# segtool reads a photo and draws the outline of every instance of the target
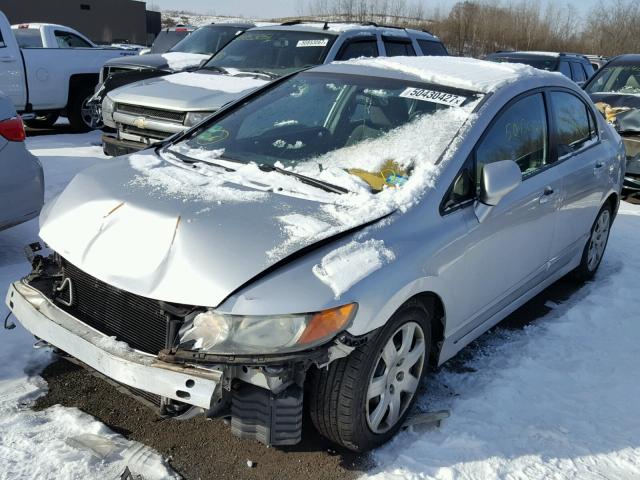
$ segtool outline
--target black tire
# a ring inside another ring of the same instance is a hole
[[[382,350],[392,336],[404,325],[414,322],[422,328],[425,349],[418,380],[423,378],[428,362],[431,346],[430,313],[418,302],[410,302],[398,310],[378,333],[364,345],[357,348],[347,357],[332,362],[326,369],[314,369],[309,372],[309,412],[312,420],[319,433],[333,442],[356,452],[364,452],[380,446],[393,437],[402,426],[416,399],[417,393],[413,395],[395,424],[383,433],[375,433],[370,426],[367,415],[367,393],[375,368],[379,367],[379,361]]]
[[[600,210],[591,228],[589,238],[584,248],[580,264],[573,272],[574,278],[581,282],[585,282],[593,278],[601,262],[605,252],[608,241],[611,225],[613,218],[613,213],[611,205],[608,201]],[[602,251],[595,262],[591,261],[590,252],[594,242],[602,242]],[[608,226],[605,234],[600,236],[599,240],[597,239],[598,235],[597,229],[601,227],[604,215],[608,218]]]
[[[26,120],[24,121],[25,125],[31,128],[51,128],[59,118],[59,113],[46,113],[48,114],[39,115],[32,119]]]
[[[83,116],[83,107],[85,106],[86,102],[93,94],[93,88],[90,86],[82,86],[75,89],[75,90],[67,108],[67,116],[72,129],[76,132],[87,132],[93,129],[89,122],[87,122]]]

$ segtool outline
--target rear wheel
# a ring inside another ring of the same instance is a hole
[[[37,115],[35,118],[24,121],[25,125],[31,128],[49,128],[53,126],[59,117],[59,113],[46,113],[48,114]]]
[[[608,241],[612,218],[612,211],[611,206],[607,203],[600,211],[591,229],[589,240],[583,252],[581,262],[574,272],[578,280],[582,281],[586,281],[592,278],[595,274],[602,260]]]
[[[415,401],[417,390],[426,368],[426,361],[429,357],[431,340],[429,313],[417,302],[401,308],[378,334],[366,344],[355,349],[348,357],[335,361],[326,369],[316,370],[311,373],[310,382],[311,389],[309,405],[312,421],[321,434],[334,442],[354,451],[363,452],[381,445],[390,439],[402,426]]]
[[[67,115],[72,128],[75,132],[86,132],[97,127],[94,120],[93,111],[87,101],[93,96],[93,89],[89,86],[85,86],[77,89],[69,104]]]

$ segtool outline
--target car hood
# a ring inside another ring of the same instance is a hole
[[[607,121],[613,125],[618,132],[623,133],[627,133],[640,134],[640,95],[600,93],[593,93],[589,95],[598,109],[604,114]]]
[[[114,58],[105,63],[105,66],[113,67],[116,66],[137,67],[165,71],[171,71],[175,72],[199,66],[202,61],[209,58],[209,55],[185,53],[177,52],[169,52],[162,54],[133,55],[131,56]]]
[[[136,82],[113,91],[109,95],[115,102],[139,105],[154,108],[182,111],[214,111],[226,104],[258,88],[268,82],[253,76],[233,75],[224,75],[209,71],[200,70],[196,72],[183,72]]]
[[[162,160],[152,152],[122,157],[81,172],[72,180],[64,191],[44,208],[40,218],[40,237],[57,253],[83,271],[115,287],[146,297],[175,303],[215,307],[231,294],[267,269],[286,262],[289,256],[312,245],[376,220],[369,217],[347,225],[326,213],[336,205],[330,200],[338,196],[300,183],[294,178],[273,172],[266,174],[253,165],[256,175],[241,175],[234,181],[219,181],[215,167],[200,164],[201,170],[194,172],[194,167],[175,161]],[[299,183],[301,192],[275,193],[272,180]]]

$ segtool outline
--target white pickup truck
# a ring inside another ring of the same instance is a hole
[[[111,48],[81,47],[74,46],[51,48],[20,48],[6,16],[0,11],[0,90],[10,98],[18,112],[26,115],[31,126],[43,126],[52,125],[60,115],[67,117],[75,131],[85,131],[91,128],[91,111],[86,108],[86,101],[93,95],[101,67],[109,59],[120,56],[131,55],[136,52]]]
[[[21,23],[21,24],[10,25],[18,44],[22,48],[97,48],[97,45],[81,33],[71,28],[62,25],[47,23]]]

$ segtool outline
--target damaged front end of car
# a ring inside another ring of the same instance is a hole
[[[304,384],[309,368],[323,368],[334,360],[346,356],[367,338],[353,337],[346,331],[357,310],[357,304],[353,303],[319,312],[294,315],[250,316],[226,315],[207,308],[165,302],[144,297],[117,288],[89,275],[56,253],[46,256],[31,254],[33,269],[30,274],[10,286],[6,302],[17,319],[43,343],[53,346],[62,356],[82,365],[156,409],[164,417],[187,419],[200,414],[210,418],[230,417],[232,432],[239,437],[254,439],[268,445],[293,445],[301,440]]]

